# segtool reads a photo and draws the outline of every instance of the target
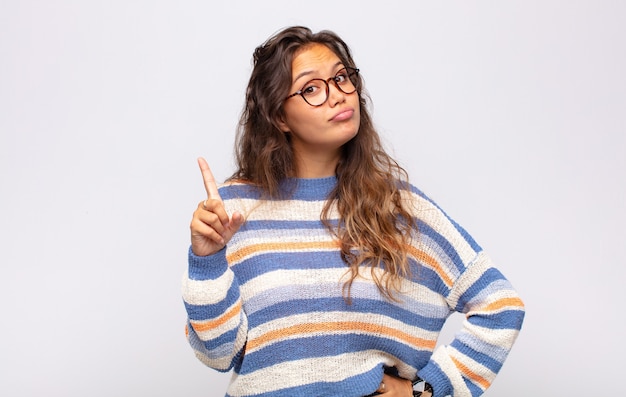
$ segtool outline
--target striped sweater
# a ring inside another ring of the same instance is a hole
[[[412,380],[418,375],[434,386],[435,396],[479,396],[491,384],[515,341],[524,318],[524,306],[517,293],[472,238],[434,203],[414,187],[406,196],[413,203],[418,229],[410,249],[411,277],[403,280],[397,303],[384,298],[377,288],[369,269],[353,282],[350,305],[344,300],[343,286],[348,277],[346,264],[341,260],[337,242],[320,221],[320,213],[337,180],[330,178],[297,180],[297,187],[287,200],[261,200],[258,191],[248,185],[234,183],[219,188],[228,212],[240,211],[247,220],[224,249],[210,256],[199,257],[188,251],[188,268],[183,278],[183,298],[188,315],[187,338],[197,357],[206,365],[220,371],[234,371],[226,396],[364,396],[375,392],[386,370]],[[437,338],[447,318],[454,311],[465,314],[463,326],[449,345],[436,347]]]

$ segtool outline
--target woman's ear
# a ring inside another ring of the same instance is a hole
[[[287,133],[291,130],[286,122],[285,123],[284,116],[278,116],[276,119],[276,124],[280,130],[284,133]]]

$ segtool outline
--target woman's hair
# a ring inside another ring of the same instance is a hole
[[[403,197],[402,191],[408,189],[408,178],[405,171],[385,152],[366,107],[367,103],[360,75],[356,83],[360,106],[360,126],[357,135],[343,146],[341,158],[336,169],[337,185],[331,193],[320,218],[326,226],[338,239],[342,258],[350,270],[350,278],[344,285],[344,294],[349,302],[352,284],[359,274],[359,268],[363,263],[370,266],[373,279],[384,296],[394,300],[394,292],[399,292],[401,278],[410,274],[407,253],[408,244],[415,226],[415,220]],[[258,186],[272,199],[282,196],[281,185],[287,178],[295,176],[295,162],[289,134],[284,133],[277,123],[284,115],[283,104],[291,86],[292,76],[292,61],[300,50],[313,44],[323,44],[335,53],[346,67],[356,67],[349,48],[339,36],[328,30],[313,33],[309,28],[296,26],[284,29],[255,49],[253,60],[253,68],[247,90],[245,106],[241,116],[236,145],[237,170],[230,180],[242,180]],[[328,218],[335,203],[340,220],[335,224]],[[383,276],[378,275],[377,268],[384,269]]]

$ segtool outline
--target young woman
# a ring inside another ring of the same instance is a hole
[[[183,281],[183,296],[188,316],[187,337],[199,360],[218,371],[234,371],[227,396],[363,396],[377,394],[387,396],[479,396],[494,380],[517,336],[524,317],[524,305],[513,288],[468,233],[408,181],[404,170],[385,153],[368,113],[361,78],[347,45],[332,31],[313,33],[303,26],[284,29],[256,49],[236,149],[238,170],[219,189],[205,159],[198,159],[208,198],[200,202],[192,217],[188,270]],[[454,311],[466,314],[463,326],[449,345],[435,348],[437,338],[447,318]]]

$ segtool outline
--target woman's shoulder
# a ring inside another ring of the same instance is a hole
[[[421,189],[413,183],[404,183],[401,189],[401,191],[404,200],[410,204],[414,210],[437,209],[443,213],[443,211],[437,204],[434,200]]]
[[[413,213],[418,223],[418,228],[422,232],[426,232],[437,236],[436,239],[444,239],[451,242],[466,244],[475,252],[481,251],[482,249],[464,227],[462,226],[453,218],[434,200],[421,189],[411,184],[406,191]]]

